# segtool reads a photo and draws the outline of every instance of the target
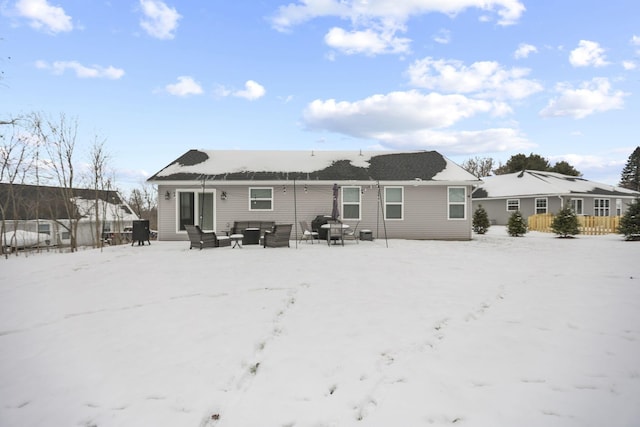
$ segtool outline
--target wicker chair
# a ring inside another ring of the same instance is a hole
[[[214,247],[230,246],[231,242],[228,236],[217,236],[215,232],[203,232],[198,225],[184,225],[190,241],[190,249],[197,246],[200,250],[206,247]]]
[[[290,237],[292,228],[292,224],[276,224],[271,232],[265,233],[263,240],[263,247],[290,247]]]

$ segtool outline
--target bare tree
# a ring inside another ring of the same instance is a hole
[[[95,220],[94,228],[96,244],[101,246],[104,223],[106,216],[106,205],[107,201],[101,201],[101,195],[106,191],[110,189],[111,183],[108,177],[108,164],[111,157],[105,148],[106,139],[100,140],[96,135],[89,152],[90,164],[89,177],[94,194],[94,204],[93,208]]]
[[[490,176],[494,168],[494,158],[486,158],[474,157],[463,162],[462,165],[463,168],[475,176],[479,178]]]
[[[7,245],[6,239],[8,233],[6,222],[7,214],[11,211],[14,220],[18,219],[19,204],[15,189],[15,184],[23,183],[33,164],[30,146],[22,131],[12,126],[7,133],[0,133],[0,183],[6,183],[6,192],[3,192],[3,196],[0,200],[0,214],[2,218],[0,226],[0,235],[5,241],[0,242],[0,251],[4,252]],[[14,226],[14,233],[17,228],[17,222]]]
[[[72,252],[77,251],[77,238],[78,226],[81,215],[76,206],[74,190],[75,171],[74,166],[74,155],[78,126],[77,118],[68,119],[62,112],[57,120],[45,119],[39,114],[33,114],[32,119],[32,125],[34,133],[45,147],[50,158],[47,163],[57,181],[60,193],[68,220],[68,224],[56,218],[57,223],[69,232],[70,240],[70,248]]]
[[[141,187],[132,190],[128,200],[129,205],[137,215],[141,218],[149,219],[151,229],[157,229],[157,190],[155,186],[144,182]]]

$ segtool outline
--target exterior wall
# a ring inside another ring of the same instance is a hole
[[[516,199],[520,200],[520,211],[525,219],[535,214],[535,201],[537,197],[509,197],[511,198],[491,199],[473,199],[473,206],[474,210],[481,204],[487,212],[491,224],[502,225],[507,225],[510,216],[513,212],[507,211],[507,199]],[[625,198],[605,196],[580,195],[566,196],[555,196],[540,196],[540,198],[547,197],[547,212],[554,214],[558,212],[563,206],[570,206],[570,199],[583,199],[583,211],[582,215],[589,216],[595,216],[594,199],[609,199],[609,216],[617,216],[616,205],[616,199],[621,200],[622,210],[621,215],[628,209],[628,204],[632,202],[633,198]]]
[[[385,225],[388,238],[415,239],[470,240],[472,215],[470,193],[472,187],[466,186],[466,218],[459,220],[448,220],[448,187],[430,185],[404,186],[403,219],[383,221],[382,205],[378,202],[378,186],[367,184],[359,186],[361,190],[360,203],[360,220],[342,220],[347,224],[372,231],[375,238],[385,238]],[[300,232],[298,221],[305,220],[310,224],[317,215],[330,215],[332,210],[332,184],[325,185],[296,183],[295,198],[293,184],[266,185],[256,182],[252,187],[273,187],[273,211],[249,211],[249,186],[224,183],[207,186],[204,191],[214,193],[215,213],[215,231],[223,233],[231,231],[234,221],[251,220],[262,220],[293,224],[292,239]],[[177,230],[177,195],[180,190],[202,191],[202,186],[174,186],[158,185],[158,240],[187,240],[186,232]],[[380,193],[384,198],[384,188]],[[226,197],[221,199],[222,191]]]

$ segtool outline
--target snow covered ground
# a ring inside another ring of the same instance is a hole
[[[333,426],[639,426],[640,416],[640,243],[626,242],[618,235],[558,239],[550,234],[533,233],[510,239],[503,227],[492,227],[488,234],[467,242],[403,241],[346,242],[344,247],[302,243],[298,247],[188,250],[188,242],[153,242],[151,246],[119,246],[70,254],[46,253],[0,259],[0,426],[308,427]]]

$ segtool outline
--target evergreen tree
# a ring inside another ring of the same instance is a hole
[[[621,173],[621,179],[619,184],[621,187],[637,191],[640,191],[640,147],[639,145],[629,157],[627,162]]]
[[[485,234],[490,226],[490,224],[486,210],[480,204],[475,211],[473,215],[472,223],[473,231],[479,234]]]
[[[549,171],[558,173],[571,176],[581,176],[581,173],[566,161],[560,161],[555,163],[553,167],[549,169]]]
[[[552,231],[556,234],[564,238],[581,233],[578,228],[578,220],[577,216],[573,210],[569,207],[564,207],[566,208],[561,209],[558,213],[553,219],[551,226]]]
[[[566,161],[556,162],[553,168],[550,164],[547,159],[537,154],[530,153],[529,155],[521,154],[514,155],[508,160],[506,164],[500,166],[493,171],[497,175],[515,173],[525,170],[532,170],[554,172],[572,176],[581,176],[582,174]]]
[[[527,231],[527,225],[520,211],[514,211],[511,215],[508,221],[507,231],[510,236],[515,237],[524,235]]]
[[[630,204],[628,209],[622,217],[620,221],[619,232],[623,234],[626,240],[640,240],[640,199],[636,199]]]

